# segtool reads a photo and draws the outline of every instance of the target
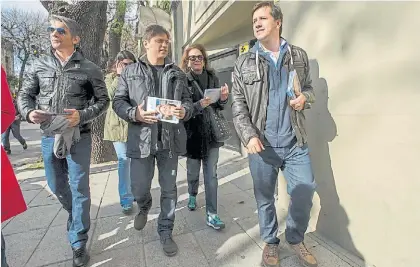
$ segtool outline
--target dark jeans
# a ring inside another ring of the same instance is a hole
[[[49,188],[57,197],[64,209],[68,211],[72,221],[68,232],[68,236],[70,243],[73,248],[79,248],[85,245],[88,239],[88,232],[90,228],[90,212],[91,200],[89,182],[90,163],[92,142],[91,134],[81,134],[81,138],[79,142],[72,145],[70,153],[65,159],[59,159],[53,154],[54,141],[54,137],[42,137],[42,151],[46,176]]]
[[[175,215],[175,211],[177,200],[177,189],[176,182],[178,162],[178,157],[175,155],[169,158],[169,150],[162,150],[146,158],[132,158],[130,172],[132,192],[141,212],[149,212],[152,205],[151,184],[154,174],[156,160],[159,173],[158,177],[161,190],[160,204],[161,210],[158,220],[158,232],[160,236],[167,235],[171,235],[174,225]]]
[[[314,179],[307,145],[301,148],[295,145],[290,148],[277,148],[265,147],[265,150],[259,154],[249,154],[249,164],[254,186],[254,192],[257,203],[260,229],[260,234],[263,241],[270,244],[279,244],[279,239],[277,238],[278,228],[277,216],[276,214],[274,194],[279,171],[281,169],[287,182],[287,191],[291,198],[288,216],[286,222],[286,240],[291,244],[297,244],[303,241],[305,232],[307,230],[312,204],[312,200],[316,185]]]
[[[219,156],[219,148],[212,148],[208,150],[208,154],[203,160],[187,158],[187,169],[188,191],[190,195],[195,196],[198,194],[199,182],[199,175],[201,166],[201,162],[203,162],[203,170],[205,190],[206,202],[206,209],[207,213],[217,214],[217,194],[218,188],[217,167]]]
[[[25,139],[21,136],[20,131],[20,126],[21,122],[19,120],[15,120],[11,125],[2,135],[2,142],[3,146],[6,151],[10,151],[10,132],[12,132],[13,136],[19,141],[21,145],[24,145],[26,143]]]

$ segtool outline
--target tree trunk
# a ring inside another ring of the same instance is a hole
[[[26,63],[27,63],[29,56],[29,54],[27,53],[25,53],[25,56],[22,62],[22,64],[19,75],[18,86],[18,92],[19,92],[22,86],[24,72],[25,72]]]
[[[68,17],[73,19],[79,23],[82,29],[80,47],[84,56],[85,57],[100,67],[101,61],[101,50],[104,39],[106,28],[107,18],[107,14],[106,14],[108,1],[79,1],[74,4],[54,5],[53,1],[43,1],[53,3],[49,6],[47,2],[42,4],[51,8],[51,13]],[[107,162],[116,160],[115,151],[111,142],[106,142],[103,140],[103,136],[105,117],[105,113],[92,122],[92,163],[94,164]]]
[[[115,18],[110,27],[109,36],[109,59],[114,60],[120,50],[121,46],[121,38],[125,20],[126,6],[127,5],[125,0],[121,1],[117,1],[116,6],[116,11]]]

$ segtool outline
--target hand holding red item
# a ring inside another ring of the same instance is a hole
[[[11,164],[3,147],[1,147],[1,223],[23,212],[27,209],[21,190],[18,183]],[[6,74],[2,66],[1,71],[1,133],[4,133],[13,122],[16,114],[12,98],[7,81]]]

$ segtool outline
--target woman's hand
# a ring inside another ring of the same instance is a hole
[[[211,99],[208,97],[206,97],[200,100],[200,105],[201,103],[202,108],[204,108],[210,105],[211,103]]]
[[[221,95],[220,100],[222,101],[226,101],[228,99],[229,93],[229,89],[227,84],[225,82],[225,85],[221,87]]]

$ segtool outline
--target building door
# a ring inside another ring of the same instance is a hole
[[[225,143],[225,147],[233,150],[239,152],[241,152],[241,145],[240,140],[236,133],[233,123],[232,110],[231,108],[232,102],[231,94],[230,93],[228,102],[225,106],[223,113],[227,121],[229,122],[230,128],[232,132],[232,137],[228,140]],[[216,74],[220,81],[220,85],[224,85],[225,83],[228,85],[230,92],[232,88],[232,81],[231,76],[232,78],[233,67],[229,67],[229,68],[222,69],[220,70],[216,70]]]
[[[229,87],[231,93],[232,87],[232,77],[233,67],[236,60],[238,56],[238,51],[237,46],[212,55],[209,58],[209,62],[211,67],[215,70],[216,74],[220,81],[220,85],[224,85],[226,83]],[[230,93],[228,103],[225,106],[223,113],[229,124],[232,132],[232,136],[229,140],[225,142],[225,148],[231,149],[238,152],[241,152],[241,145],[240,140],[236,133],[233,123],[232,118],[232,111],[231,107],[232,101]]]

